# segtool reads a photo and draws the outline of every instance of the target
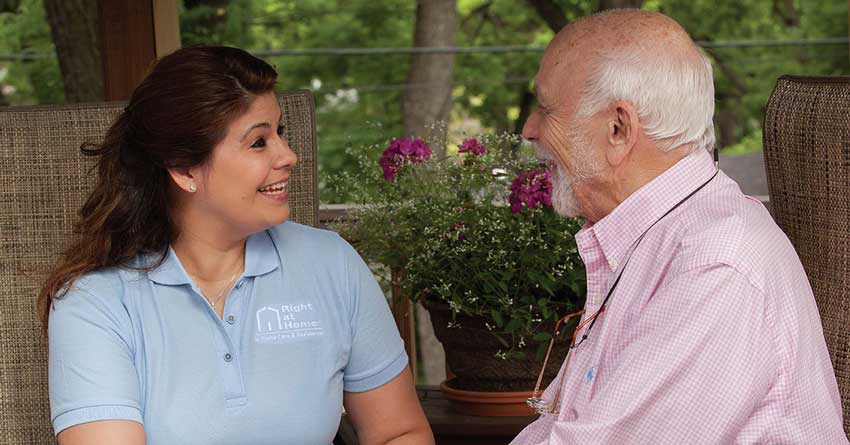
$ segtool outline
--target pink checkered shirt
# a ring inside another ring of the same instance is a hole
[[[664,444],[789,443],[846,444],[839,393],[812,291],[797,255],[789,241],[759,202],[742,194],[737,184],[721,172],[711,182],[655,225],[637,246],[617,287],[586,341],[574,350],[562,389],[560,414],[543,415],[519,434],[512,444]],[[714,162],[708,153],[701,151],[690,155],[636,192],[602,220],[585,226],[576,236],[580,254],[586,265],[588,293],[585,317],[597,310],[635,241],[660,217],[715,174]],[[558,379],[544,393],[545,400],[552,400]]]

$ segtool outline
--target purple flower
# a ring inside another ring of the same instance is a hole
[[[393,139],[388,147],[382,154],[379,164],[383,170],[383,176],[386,181],[394,181],[397,177],[398,173],[404,165],[412,163],[419,163],[430,158],[431,150],[422,139],[407,138]]]
[[[455,223],[450,227],[450,231],[449,238],[452,241],[456,241],[461,242],[466,240],[464,233],[467,229],[467,226],[463,223]]]
[[[513,182],[510,187],[511,191],[509,198],[510,207],[513,213],[519,212],[524,208],[535,208],[539,206],[548,207],[552,207],[552,186],[550,177],[548,171],[544,170],[536,170],[520,174]]]
[[[488,152],[487,148],[476,139],[472,138],[473,139],[465,139],[462,143],[458,150],[459,153],[463,153],[470,152],[477,156],[485,154]]]

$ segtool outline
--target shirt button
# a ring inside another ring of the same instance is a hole
[[[233,315],[229,315],[226,320],[228,324],[234,324],[235,320],[235,316]]]
[[[226,353],[224,356],[224,360],[227,362],[231,362],[232,360],[232,355],[230,353]]]
[[[244,282],[244,280],[239,280],[236,284],[236,288],[239,289],[243,286]]]

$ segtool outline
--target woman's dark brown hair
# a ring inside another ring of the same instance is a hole
[[[224,137],[229,123],[246,110],[256,96],[273,91],[277,74],[270,65],[240,49],[225,47],[191,47],[178,50],[158,61],[150,73],[134,91],[128,105],[108,130],[101,145],[83,144],[81,150],[86,155],[97,156],[97,184],[80,211],[80,217],[75,226],[75,238],[49,275],[38,296],[38,311],[45,329],[52,301],[62,296],[77,278],[86,273],[105,267],[126,266],[140,254],[160,254],[158,263],[147,266],[154,267],[163,262],[168,245],[176,238],[177,232],[170,209],[169,194],[170,178],[167,169],[199,166],[209,159],[213,149]]]

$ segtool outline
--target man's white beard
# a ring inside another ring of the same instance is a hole
[[[560,164],[555,161],[556,168],[550,170],[550,174],[553,189],[552,194],[552,201],[553,209],[559,214],[566,217],[575,217],[580,215],[581,211],[578,201],[574,191],[571,179]]]
[[[553,188],[552,197],[553,209],[559,214],[566,217],[574,217],[581,216],[582,211],[573,187],[575,182],[592,178],[600,172],[591,155],[591,144],[588,136],[573,129],[567,133],[566,139],[570,148],[577,177],[572,177],[547,149],[542,146],[538,141],[533,141],[538,158],[557,168],[549,168]]]

